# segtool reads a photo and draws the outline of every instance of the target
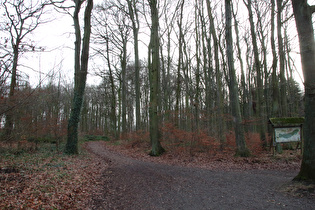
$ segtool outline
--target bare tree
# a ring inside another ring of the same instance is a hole
[[[160,69],[159,50],[159,16],[158,11],[157,0],[148,0],[149,2],[151,14],[151,32],[149,48],[149,57],[148,61],[149,69],[150,91],[150,103],[149,107],[150,127],[150,137],[152,149],[149,155],[155,156],[159,156],[166,150],[161,146],[160,141],[161,136],[159,128],[159,106],[158,108],[159,102],[159,73]]]
[[[283,2],[283,0],[276,0],[277,8],[277,31],[278,45],[279,61],[280,75],[279,73],[280,79],[280,98],[281,112],[282,116],[287,116],[288,112],[287,107],[287,87],[285,75],[285,55],[282,31],[282,12],[287,1]]]
[[[179,19],[177,23],[179,32],[178,33],[178,59],[177,70],[176,89],[176,97],[175,114],[175,118],[177,118],[175,122],[176,127],[177,126],[180,126],[180,112],[179,114],[180,107],[181,87],[181,72],[183,64],[183,44],[184,40],[183,23],[183,12],[185,1],[186,0],[181,0],[180,3]]]
[[[272,65],[272,100],[272,112],[273,117],[278,117],[279,115],[279,94],[280,96],[279,88],[279,84],[277,76],[277,54],[276,49],[274,31],[275,33],[275,26],[274,22],[275,12],[275,0],[271,0],[271,40],[272,58],[273,56]]]
[[[266,121],[263,114],[263,83],[261,66],[261,62],[259,56],[259,51],[257,41],[256,31],[255,27],[253,14],[252,9],[252,1],[250,0],[246,1],[244,0],[244,2],[248,10],[249,16],[250,27],[252,42],[254,57],[254,62],[256,74],[257,86],[256,84],[257,94],[257,101],[256,105],[258,112],[258,116],[260,119],[260,127],[259,125],[260,131],[260,136],[263,143],[266,144],[265,129],[265,123]]]
[[[43,21],[41,18],[44,12],[44,7],[48,5],[50,1],[36,1],[14,0],[5,0],[2,5],[3,5],[5,13],[5,17],[7,20],[6,26],[7,26],[5,30],[8,31],[9,35],[10,45],[12,52],[10,52],[12,56],[11,78],[8,103],[9,101],[9,107],[15,107],[14,106],[14,97],[17,84],[18,68],[18,64],[20,56],[22,52],[33,51],[35,50],[35,46],[29,44],[28,40],[26,40],[29,34],[33,32]],[[10,108],[10,110],[6,112],[5,131],[5,136],[8,140],[10,138],[14,125],[13,117],[14,113],[12,109]]]
[[[233,48],[232,29],[232,25],[231,21],[232,19],[231,4],[231,0],[225,0],[226,32],[226,52],[228,61],[229,75],[229,79],[230,101],[232,110],[233,120],[235,128],[235,133],[237,149],[236,154],[240,156],[244,157],[248,156],[250,152],[247,148],[245,140],[244,129],[242,122],[242,119],[240,109],[238,89],[234,65],[233,54]]]
[[[93,0],[87,0],[87,4],[85,9],[84,18],[84,30],[82,46],[82,52],[81,49],[81,31],[79,19],[79,14],[81,7],[84,2],[80,0],[75,0],[75,8],[73,16],[76,40],[75,38],[75,54],[74,85],[74,94],[70,116],[68,123],[68,130],[67,143],[64,151],[68,154],[78,154],[78,129],[79,121],[83,100],[84,93],[86,84],[86,80],[88,69],[89,47],[90,42],[91,26],[91,21],[90,23],[92,8],[93,10]]]
[[[139,42],[138,38],[140,25],[139,22],[138,9],[137,4],[138,0],[126,0],[128,4],[129,13],[128,13],[132,23],[133,36],[134,40],[135,68],[135,85],[136,105],[136,130],[139,130],[140,128],[141,119],[140,106],[140,72],[139,51]]]

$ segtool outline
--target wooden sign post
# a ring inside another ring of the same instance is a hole
[[[270,118],[269,121],[272,125],[273,129],[273,145],[272,143],[274,155],[275,153],[275,149],[277,144],[288,143],[294,142],[298,142],[297,147],[300,145],[301,149],[301,153],[303,154],[303,128],[304,118],[300,117],[292,117],[288,118]]]

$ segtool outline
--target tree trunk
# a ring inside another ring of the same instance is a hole
[[[72,107],[68,124],[68,132],[67,141],[65,149],[65,153],[70,154],[78,154],[78,127],[81,109],[82,105],[86,82],[86,78],[88,69],[89,45],[90,41],[91,25],[90,19],[91,17],[91,13],[93,6],[93,0],[89,0],[86,7],[84,17],[84,30],[83,45],[81,57],[81,65],[78,56],[80,56],[80,53],[78,54],[81,44],[81,36],[77,36],[80,34],[80,29],[78,16],[82,1],[76,0],[76,6],[74,16],[74,21],[76,37],[75,48],[75,80],[74,95]]]
[[[236,38],[237,53],[237,57],[239,61],[239,63],[241,70],[241,85],[242,95],[241,95],[243,115],[243,119],[245,119],[245,120],[249,118],[249,113],[250,107],[248,102],[248,98],[249,94],[248,85],[245,80],[244,63],[242,57],[242,55],[240,43],[239,30],[238,21],[236,17],[236,15],[234,11],[234,8],[232,7],[233,16],[234,20],[234,26]],[[246,131],[245,127],[244,130]]]
[[[234,69],[233,48],[232,29],[231,0],[225,0],[226,22],[226,50],[228,62],[229,74],[229,81],[230,101],[232,110],[233,120],[235,128],[235,132],[236,144],[237,148],[236,155],[244,157],[249,156],[249,151],[246,145],[244,133],[244,128],[242,123],[242,119],[240,111],[238,88],[236,77],[235,68]]]
[[[272,109],[271,114],[272,112],[272,117],[279,117],[279,94],[280,96],[279,87],[277,73],[277,56],[275,42],[275,38],[274,34],[275,30],[274,20],[275,12],[275,0],[271,0],[272,5],[271,18],[271,45],[273,58],[272,67]]]
[[[183,46],[182,48],[183,42],[183,29],[182,25],[183,21],[183,9],[185,1],[186,0],[182,0],[180,6],[180,15],[178,25],[179,32],[178,39],[178,60],[177,69],[176,88],[176,95],[175,114],[174,118],[175,120],[175,126],[179,128],[180,128],[180,121],[181,115],[179,111],[180,104],[181,90],[181,81],[182,83],[181,77],[181,73],[183,57]]]
[[[141,126],[141,121],[140,102],[140,71],[139,58],[139,54],[138,39],[139,25],[138,14],[135,0],[127,0],[129,12],[129,15],[131,19],[134,38],[134,43],[135,63],[135,85],[136,105],[136,130],[139,130]]]
[[[14,103],[14,97],[16,85],[17,69],[19,53],[20,38],[17,38],[15,43],[16,44],[12,43],[13,47],[13,63],[11,75],[11,81],[10,86],[9,97],[8,102],[9,100],[9,107],[12,107]],[[11,136],[13,129],[13,110],[9,110],[6,114],[5,127],[5,140],[11,140]]]
[[[305,120],[303,128],[304,132],[304,149],[302,162],[300,171],[298,175],[295,179],[298,180],[310,180],[315,181],[315,51],[314,32],[312,22],[312,14],[314,11],[314,6],[310,7],[307,3],[307,0],[292,0],[293,9],[299,38],[303,75],[304,73],[305,99]]]
[[[166,150],[161,146],[160,141],[159,118],[159,107],[158,109],[159,101],[159,67],[160,69],[159,62],[159,36],[158,32],[159,26],[159,21],[157,5],[157,0],[149,0],[150,7],[151,11],[151,19],[152,23],[151,30],[151,34],[149,48],[149,70],[150,92],[149,118],[150,124],[150,136],[152,151],[151,149],[150,155],[155,156],[159,156]]]
[[[212,14],[212,9],[210,4],[210,0],[207,0],[206,3],[207,3],[207,7],[208,17],[210,21],[210,32],[213,39],[215,70],[215,75],[217,90],[216,95],[217,115],[216,126],[217,124],[218,137],[222,148],[225,142],[225,135],[224,137],[225,129],[225,124],[223,120],[224,111],[223,108],[223,95],[222,86],[223,88],[222,81],[222,74],[220,70],[219,49],[219,45],[215,27],[214,22],[214,18]]]
[[[282,2],[284,2],[281,0],[276,0],[277,4],[277,32],[278,44],[280,72],[280,92],[281,110],[281,115],[284,117],[286,117],[288,113],[287,108],[287,90],[286,86],[285,69],[285,57],[283,39],[281,30],[282,28],[282,21],[281,16],[283,8]]]
[[[263,110],[263,84],[262,79],[261,62],[260,62],[258,49],[256,33],[253,17],[252,7],[251,4],[251,0],[248,0],[246,5],[248,10],[251,32],[252,41],[254,57],[254,61],[256,73],[257,73],[256,78],[257,83],[256,86],[256,91],[257,99],[256,108],[258,112],[259,122],[259,131],[261,140],[265,146],[266,144],[265,129],[265,125],[267,121],[264,117]]]
[[[123,133],[127,132],[127,118],[126,120],[127,113],[127,109],[126,105],[127,101],[127,94],[126,96],[127,91],[127,87],[126,82],[127,84],[126,77],[127,59],[127,37],[122,34],[123,39],[122,40],[123,43],[121,44],[123,45],[121,55],[122,53],[121,59],[121,63],[122,73],[121,71],[122,78],[121,99],[122,117],[122,133],[125,134]],[[118,128],[120,127],[119,125]],[[137,84],[137,81],[136,82]]]
[[[195,125],[193,130],[198,131],[199,127],[199,109],[200,103],[199,105],[200,89],[199,85],[200,81],[200,67],[201,63],[200,52],[200,31],[199,33],[200,27],[200,20],[201,19],[197,18],[201,16],[200,12],[198,8],[199,7],[198,2],[197,0],[196,0],[195,5],[196,3],[195,10],[195,36],[196,61],[195,80],[195,90],[193,102],[194,108],[194,121],[193,125]]]

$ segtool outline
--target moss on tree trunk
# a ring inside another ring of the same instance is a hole
[[[74,81],[75,81],[73,102],[69,120],[68,121],[68,128],[67,141],[65,149],[65,154],[78,154],[78,128],[80,119],[80,115],[83,101],[84,94],[88,67],[89,47],[90,40],[91,26],[90,17],[91,19],[91,13],[93,6],[93,0],[88,0],[84,16],[84,29],[83,44],[81,56],[81,64],[79,57],[80,55],[81,39],[79,21],[78,16],[82,2],[80,1],[76,1],[75,13],[74,14],[74,21],[76,37],[75,48],[75,76]]]

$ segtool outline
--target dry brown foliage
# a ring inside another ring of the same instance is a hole
[[[96,156],[86,153],[76,156],[67,156],[59,153],[46,151],[38,151],[34,153],[24,152],[20,154],[8,154],[1,157],[0,164],[0,209],[86,209],[93,194],[96,190],[99,184],[100,173],[106,168],[106,164]]]

